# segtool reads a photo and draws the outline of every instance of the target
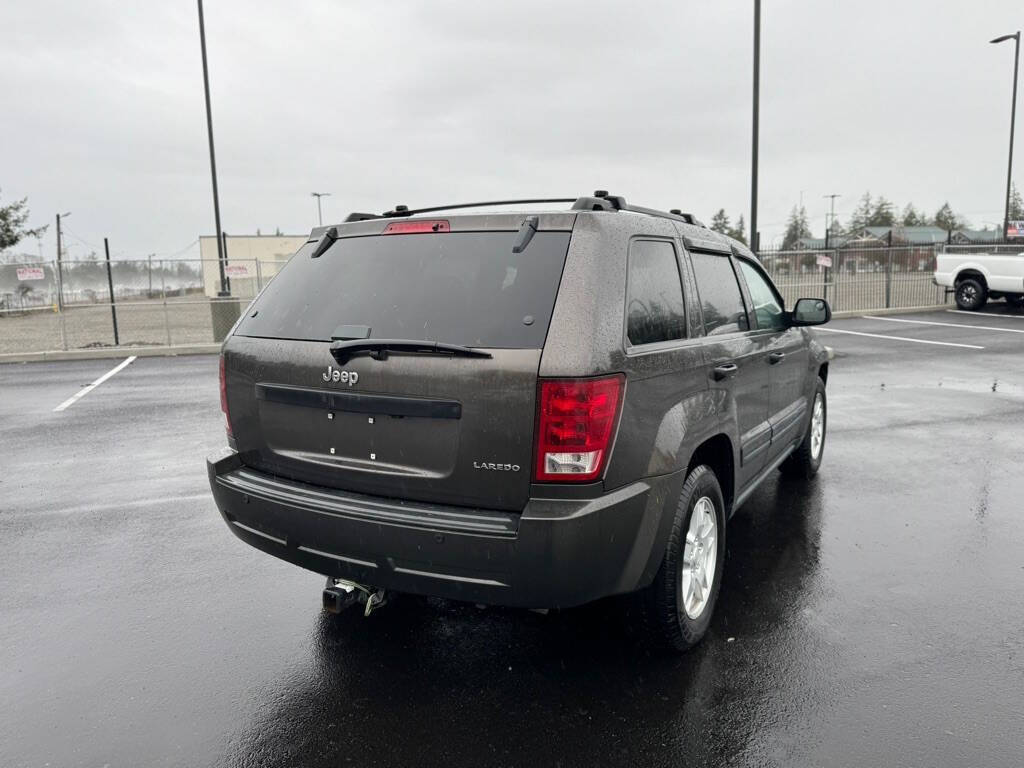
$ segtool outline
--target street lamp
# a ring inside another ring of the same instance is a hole
[[[221,226],[215,155],[207,58],[203,6],[202,0],[197,0],[202,61],[204,92],[206,112],[214,211],[220,284],[219,296],[229,296],[229,291],[225,271],[225,259],[223,237]]]
[[[322,215],[321,198],[326,196],[330,196],[331,193],[316,192],[312,192],[310,196],[316,197],[317,201],[318,216],[318,220],[319,226],[322,226]]]
[[[754,0],[753,73],[752,124],[752,148],[750,238],[751,250],[756,254],[759,250],[758,222],[757,218],[758,208],[758,155],[759,133],[759,96],[760,74],[760,30],[761,4],[760,0]]]
[[[1006,191],[1003,230],[1004,240],[1008,238],[1009,222],[1009,211],[1012,177],[1013,145],[1014,141],[1015,111],[1017,96],[1017,86],[1019,61],[1020,31],[1014,33],[1001,36],[990,41],[991,44],[997,44],[1011,39],[1015,41],[1014,75],[1013,80],[1011,111],[1010,137]]]

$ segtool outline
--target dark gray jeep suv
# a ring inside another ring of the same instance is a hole
[[[318,228],[245,312],[223,345],[220,388],[230,447],[207,461],[213,496],[232,533],[256,548],[329,577],[323,600],[330,611],[359,601],[369,613],[395,591],[535,609],[569,607],[611,595],[636,592],[656,641],[683,650],[699,640],[708,627],[721,580],[727,519],[763,480],[776,469],[806,478],[816,473],[823,454],[828,353],[805,326],[828,322],[831,310],[821,299],[801,299],[790,312],[756,258],[742,244],[704,228],[691,215],[629,206],[623,199],[600,192],[574,200],[504,201],[544,208],[534,213],[461,213],[486,204],[350,215],[342,225]]]

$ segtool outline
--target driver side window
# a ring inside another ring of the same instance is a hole
[[[743,276],[747,284],[754,308],[758,329],[766,329],[781,330],[787,327],[785,320],[783,304],[777,293],[764,276],[758,269],[744,259],[738,259]]]

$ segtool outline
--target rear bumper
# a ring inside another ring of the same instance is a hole
[[[418,503],[348,493],[289,481],[244,467],[235,452],[228,449],[206,460],[215,503],[233,533],[254,547],[315,572],[393,590],[482,603],[526,607],[569,607],[610,595],[634,591],[650,583],[660,563],[675,504],[683,479],[681,473],[639,481],[593,499],[531,499],[522,514]]]

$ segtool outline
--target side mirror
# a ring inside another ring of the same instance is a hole
[[[811,326],[825,324],[831,320],[831,310],[828,303],[822,299],[802,298],[797,300],[791,313],[791,326]]]

